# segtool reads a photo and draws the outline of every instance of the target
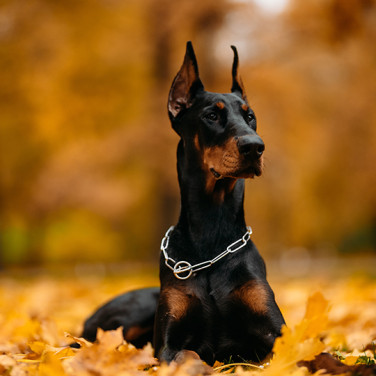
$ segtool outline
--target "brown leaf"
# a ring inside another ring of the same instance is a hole
[[[315,359],[308,361],[302,361],[298,362],[298,367],[305,367],[312,373],[320,371],[325,370],[324,374],[330,375],[353,374],[361,376],[368,376],[376,374],[376,365],[366,365],[362,364],[358,365],[347,365],[334,358],[328,353],[321,353],[315,357]]]

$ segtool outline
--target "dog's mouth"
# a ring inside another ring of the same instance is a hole
[[[248,154],[242,155],[239,152],[237,144],[234,142],[229,145],[226,151],[223,147],[207,148],[204,152],[204,162],[211,174],[216,180],[224,178],[231,178],[235,179],[242,178],[253,178],[261,175],[263,164],[263,156],[252,157]]]
[[[252,162],[249,166],[243,169],[243,171],[240,171],[240,173],[241,177],[248,178],[254,178],[255,176],[259,177],[262,173],[262,169],[263,163],[262,158]]]
[[[257,160],[259,161],[254,162],[248,166],[244,167],[239,165],[239,168],[234,169],[220,168],[216,169],[211,166],[210,171],[214,178],[218,180],[224,178],[249,178],[253,179],[253,178],[262,174],[262,164],[261,160]]]
[[[215,179],[221,179],[223,176],[219,173],[213,168],[210,168],[210,172],[211,172]]]

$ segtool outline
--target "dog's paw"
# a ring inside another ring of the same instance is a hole
[[[196,352],[189,350],[180,350],[175,356],[173,361],[178,367],[183,369],[187,368],[185,372],[189,375],[210,375],[213,373],[213,369],[201,360],[200,356]]]

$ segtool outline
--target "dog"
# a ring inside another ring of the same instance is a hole
[[[122,325],[125,340],[140,346],[152,340],[156,357],[161,361],[169,362],[192,357],[199,357],[211,366],[215,361],[236,360],[262,361],[272,350],[275,339],[281,335],[281,328],[285,321],[275,300],[274,294],[266,279],[265,263],[251,239],[251,229],[246,226],[244,215],[244,179],[262,175],[264,143],[256,131],[257,123],[255,115],[248,102],[242,81],[238,73],[238,54],[235,47],[231,46],[234,53],[231,92],[223,94],[206,91],[199,76],[198,65],[192,44],[188,41],[183,63],[172,84],[168,98],[168,112],[172,127],[180,137],[177,152],[177,167],[181,198],[181,210],[178,223],[169,229],[162,241],[160,261],[160,287],[134,291],[116,298],[103,306],[86,321],[83,336],[91,341],[95,339],[97,328],[114,329]]]

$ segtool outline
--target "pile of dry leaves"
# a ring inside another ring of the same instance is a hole
[[[158,376],[179,375],[196,375],[205,370],[196,359],[183,364],[160,365],[154,358],[151,346],[138,350],[123,341],[121,330],[110,332],[100,332],[98,341],[92,344],[77,338],[83,321],[97,306],[116,294],[129,289],[157,283],[153,278],[132,279],[122,278],[35,278],[24,280],[0,276],[0,375],[22,376],[26,375],[59,376],[154,375]],[[215,364],[210,373],[231,373],[253,376],[307,375],[323,368],[327,368],[332,375],[348,373],[364,375],[376,374],[375,358],[376,348],[376,281],[368,278],[341,279],[337,280],[305,280],[271,281],[288,326],[283,329],[283,336],[276,341],[274,348],[274,356],[263,364]],[[74,341],[80,341],[82,349],[73,349],[66,345]],[[331,358],[318,354],[323,352],[331,353]]]

